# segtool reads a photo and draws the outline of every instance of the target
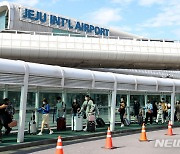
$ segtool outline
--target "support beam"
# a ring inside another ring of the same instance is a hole
[[[35,110],[36,108],[35,113],[35,117],[36,127],[38,131],[39,125],[39,112],[38,114],[37,110],[39,107],[39,92],[38,90],[35,94]]]
[[[116,92],[114,89],[112,92],[112,99],[111,103],[112,101],[111,106],[111,113],[110,126],[110,130],[113,131],[115,130],[115,119],[116,105]]]
[[[20,101],[19,116],[18,129],[17,142],[20,143],[24,142],[24,130],[25,126],[26,110],[27,98],[28,86],[29,70],[29,68],[27,64],[23,62],[25,70],[24,81],[24,82],[21,88],[21,96]]]
[[[174,108],[175,104],[175,84],[173,87],[173,92],[171,94],[171,121],[173,126],[174,122],[174,113],[175,109],[174,111],[175,107]]]
[[[108,120],[110,123],[111,115],[111,109],[110,106],[111,108],[111,103],[112,95],[110,94],[108,94]]]
[[[148,99],[148,95],[147,94],[143,95],[145,96],[145,106],[146,106]]]
[[[67,93],[68,92],[64,91],[62,93],[62,100],[66,105],[67,103]],[[65,118],[66,116],[66,111],[64,116]]]
[[[130,114],[130,93],[128,93],[127,96],[127,118],[130,122],[131,119]]]
[[[8,98],[8,85],[5,85],[3,93],[3,99]]]
[[[115,82],[114,83],[114,88],[112,92],[111,108],[111,113],[110,126],[110,130],[113,131],[115,130],[115,119],[116,107],[116,103],[117,89],[117,80],[115,75],[113,74],[112,74],[114,77]]]

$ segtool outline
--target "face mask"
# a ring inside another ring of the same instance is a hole
[[[45,103],[47,102],[43,102],[43,105],[47,104]]]

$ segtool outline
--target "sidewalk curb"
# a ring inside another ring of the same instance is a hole
[[[16,150],[24,148],[36,146],[41,145],[56,144],[57,140],[57,137],[56,139],[50,139],[37,141],[22,143],[17,144],[8,146],[4,146],[0,147],[0,152],[7,151]],[[90,134],[79,136],[73,136],[62,138],[62,140],[66,142],[67,141],[72,141],[81,139],[82,141],[84,138],[84,142],[88,140],[86,139],[90,139],[94,137],[102,137],[106,135],[106,132],[97,132],[99,133]],[[132,133],[137,133],[139,132],[140,134],[141,128],[136,128],[134,129],[120,130],[112,132],[113,135],[115,136],[128,135]],[[167,128],[164,126],[158,126],[156,127],[151,127],[146,129],[147,132],[152,131],[153,131],[161,129],[162,130]],[[180,126],[173,126],[173,128],[175,128],[180,127]]]

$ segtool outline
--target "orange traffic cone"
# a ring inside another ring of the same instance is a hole
[[[169,135],[170,136],[174,135],[172,130],[172,126],[171,121],[169,121],[168,126],[168,133],[164,135]]]
[[[56,154],[64,154],[64,151],[63,150],[61,137],[59,135],[57,142],[56,150]]]
[[[108,127],[106,141],[105,148],[108,149],[113,149],[112,140],[111,132],[109,127]]]
[[[145,124],[143,122],[141,134],[139,141],[148,141],[146,134]]]

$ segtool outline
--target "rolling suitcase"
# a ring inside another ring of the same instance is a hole
[[[96,122],[99,127],[104,127],[105,125],[105,123],[103,119],[102,118],[98,118],[97,117]]]
[[[35,135],[37,132],[35,118],[35,113],[33,110],[31,118],[31,122],[29,122],[29,132],[28,130],[29,134],[31,134]],[[17,123],[16,122],[16,124],[17,124]]]
[[[141,125],[143,124],[143,116],[138,116],[138,124]]]
[[[82,131],[83,127],[83,123],[82,116],[80,115],[76,115],[75,117],[73,114],[72,118],[71,127],[72,131]]]
[[[58,117],[60,118],[57,118],[57,131],[59,131],[66,130],[66,119],[62,117]]]
[[[95,126],[96,128],[95,124],[95,121],[88,121],[87,127],[87,131],[90,132],[95,132]]]
[[[125,126],[129,126],[130,125],[130,121],[126,118],[124,118],[124,124]]]

